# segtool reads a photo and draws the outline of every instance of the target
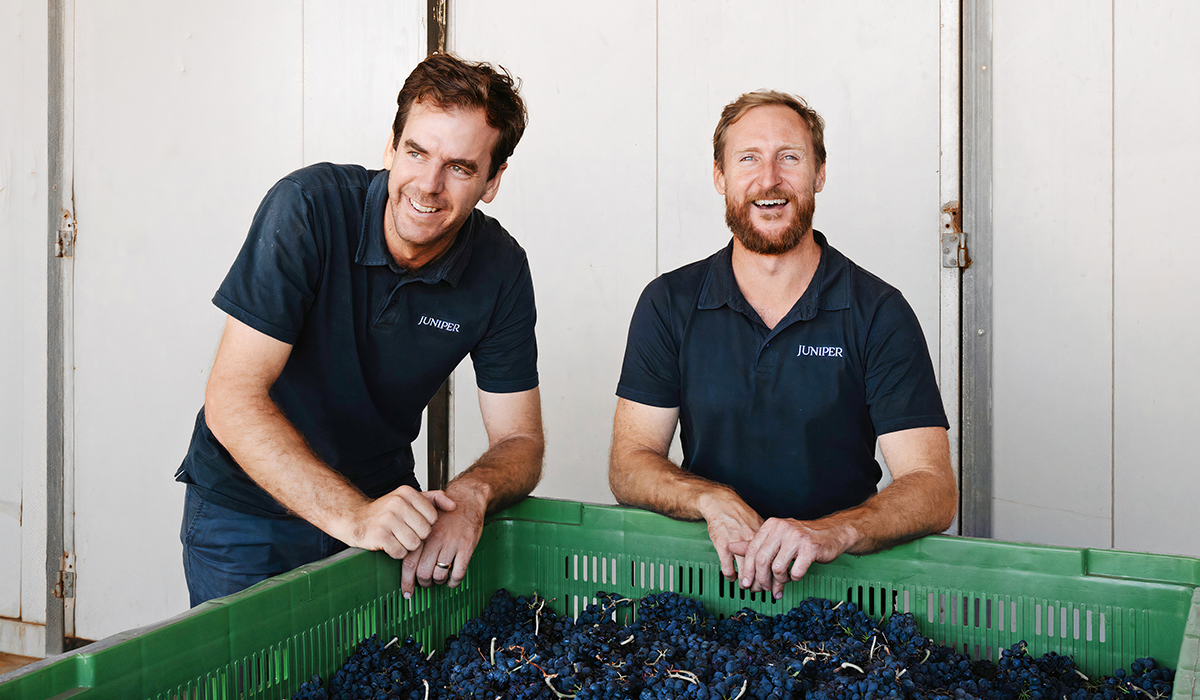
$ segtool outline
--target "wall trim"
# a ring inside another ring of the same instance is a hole
[[[962,202],[963,231],[968,235],[969,263],[962,276],[962,504],[960,514],[963,536],[990,537],[992,533],[993,452],[992,377],[991,335],[993,331],[992,292],[992,65],[992,0],[965,0],[963,5]]]

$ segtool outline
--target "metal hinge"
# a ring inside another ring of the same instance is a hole
[[[76,234],[76,222],[71,211],[63,208],[62,213],[62,221],[57,233],[55,248],[55,257],[73,257]]]
[[[56,598],[75,598],[75,584],[76,574],[72,571],[59,571],[58,577],[58,581],[55,586],[54,593]]]
[[[971,266],[966,244],[967,234],[962,231],[960,205],[958,201],[952,201],[943,205],[941,212],[941,255],[943,268],[966,268]]]
[[[968,266],[968,259],[966,242],[967,233],[942,233],[941,240],[942,268],[964,268]]]

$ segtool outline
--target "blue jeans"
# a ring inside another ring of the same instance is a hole
[[[239,512],[206,501],[197,495],[195,487],[188,485],[180,536],[183,546],[183,564],[192,606],[240,591],[258,582],[308,563],[333,555],[347,548],[345,544],[331,537],[301,518],[273,519]]]

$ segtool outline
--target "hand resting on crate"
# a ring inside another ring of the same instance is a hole
[[[866,554],[948,528],[956,511],[957,490],[949,459],[946,430],[934,427],[898,431],[880,436],[879,443],[893,476],[893,483],[861,504],[814,520],[770,517],[765,520],[730,487],[683,470],[666,458],[678,417],[678,409],[652,407],[619,398],[615,419],[610,464],[610,486],[618,501],[684,520],[705,520],[725,577],[752,591],[769,591],[780,599],[785,582],[800,580],[813,562],[828,563],[844,553]]]
[[[410,596],[414,579],[424,586],[444,582],[458,586],[480,534],[484,514],[505,508],[529,493],[540,479],[544,445],[538,389],[504,394],[479,391],[480,404],[490,448],[443,491],[420,492],[406,485],[373,500],[365,495],[341,474],[322,462],[271,399],[269,392],[293,348],[229,317],[206,393],[207,420],[217,436],[252,479],[289,510],[345,544],[371,550],[382,550],[397,559],[406,559],[402,589]],[[429,574],[440,561],[453,567]]]
[[[466,575],[467,567],[481,534],[485,516],[514,504],[532,491],[540,479],[544,446],[539,390],[535,388],[528,391],[502,394],[478,391],[482,417],[489,441],[489,448],[469,469],[456,477],[446,488],[446,495],[458,506],[451,511],[440,512],[423,544],[403,560],[401,589],[405,598],[411,597],[415,583],[425,587],[443,583],[453,588],[458,586]]]

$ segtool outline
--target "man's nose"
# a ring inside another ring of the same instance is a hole
[[[781,184],[783,180],[782,175],[782,168],[779,163],[773,160],[769,160],[764,162],[760,169],[758,178],[760,186],[764,189],[771,189]]]
[[[444,171],[440,164],[436,163],[429,163],[422,170],[417,180],[417,185],[423,192],[431,194],[437,194],[441,192],[444,186]]]

